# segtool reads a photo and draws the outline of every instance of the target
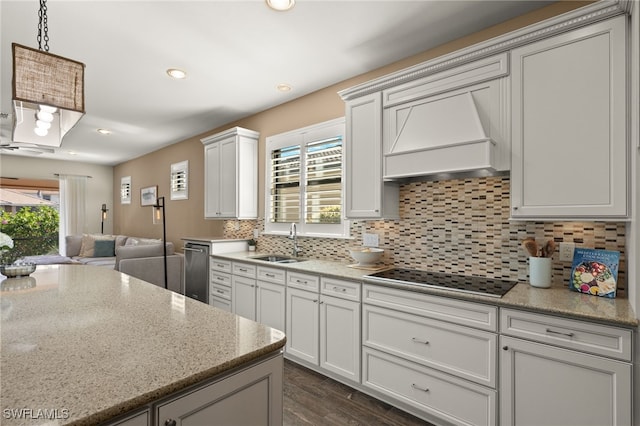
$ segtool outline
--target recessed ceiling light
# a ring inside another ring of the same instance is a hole
[[[287,92],[291,91],[292,87],[290,85],[283,83],[276,85],[277,90],[281,91],[282,92]]]
[[[174,68],[169,68],[171,69],[167,69],[166,73],[171,77],[175,79],[182,79],[186,78],[186,72],[180,69]]]
[[[103,135],[107,135],[111,134],[111,131],[107,129],[102,128],[98,128],[97,131],[99,133]]]
[[[295,4],[295,0],[265,0],[267,5],[272,9],[278,11],[285,11],[289,10],[293,8]]]

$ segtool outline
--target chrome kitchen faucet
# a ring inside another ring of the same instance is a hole
[[[295,223],[291,223],[289,238],[293,240],[293,244],[292,255],[296,258],[302,250],[298,245],[297,240],[297,228]]]

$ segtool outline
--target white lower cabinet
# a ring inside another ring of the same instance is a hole
[[[319,297],[318,293],[288,287],[286,296],[287,300],[286,313],[286,333],[287,337],[286,348],[286,354],[290,355],[315,365],[318,365],[319,355],[318,351],[319,343]]]
[[[210,261],[209,286],[209,304],[217,308],[230,312],[232,311],[231,295],[232,291],[231,286],[231,272],[232,264],[229,260],[212,257]]]
[[[287,338],[286,355],[294,360],[300,360],[311,366],[319,367],[321,371],[360,383],[360,283],[293,273],[288,275],[286,329]]]
[[[500,424],[512,426],[619,426],[631,424],[633,399],[631,352],[631,330],[548,316],[503,309],[501,313],[500,362]],[[610,354],[613,359],[593,353]]]
[[[240,425],[271,426],[282,425],[283,404],[283,365],[282,356],[281,355],[240,371],[221,380],[185,393],[155,406],[156,426],[218,425]]]
[[[360,382],[360,303],[331,296],[322,295],[320,299],[320,367],[333,372],[356,382]]]
[[[451,424],[471,426],[496,425],[496,391],[458,378],[404,359],[365,347],[363,349],[363,385],[380,393]]]
[[[362,343],[362,385],[384,399],[432,422],[469,426],[474,425],[497,426],[498,397],[497,390],[497,307],[386,287],[365,284],[363,288]]]
[[[238,315],[256,321],[256,279],[233,275],[232,280],[232,312]]]
[[[282,269],[258,266],[256,274],[257,275],[256,288],[256,321],[267,325],[278,330],[285,331],[286,290],[285,283],[286,276],[286,272]]]

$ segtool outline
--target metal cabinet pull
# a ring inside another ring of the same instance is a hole
[[[411,385],[413,389],[419,390],[425,392],[429,392],[429,388],[423,388],[419,386],[414,383]]]
[[[217,280],[224,281],[225,280],[224,277],[218,276],[217,275]]]
[[[274,274],[266,273],[265,272],[265,276],[272,278],[275,278],[275,275]]]
[[[167,419],[164,423],[165,426],[176,426],[177,424],[175,420],[171,419]]]
[[[243,272],[247,272],[247,269],[245,268],[238,268],[239,271]]]
[[[224,291],[217,289],[216,288],[217,293],[224,294]]]
[[[342,288],[335,286],[333,288],[334,291],[340,291],[345,292],[347,291],[346,288]]]
[[[427,340],[422,339],[414,337],[412,339],[413,342],[418,343],[424,344],[427,345],[429,344],[429,341]]]
[[[296,282],[300,284],[305,284],[306,286],[307,282],[308,281],[304,280],[296,279]]]
[[[318,301],[318,299],[316,299],[312,301],[314,302],[312,303],[317,303]]]
[[[546,333],[560,335],[571,338],[574,337],[574,333],[569,333],[556,331],[548,328],[546,329]]]

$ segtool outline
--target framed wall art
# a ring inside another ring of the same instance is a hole
[[[157,198],[157,186],[148,186],[150,187],[141,188],[141,198],[140,198],[142,206],[152,206],[156,204]]]

